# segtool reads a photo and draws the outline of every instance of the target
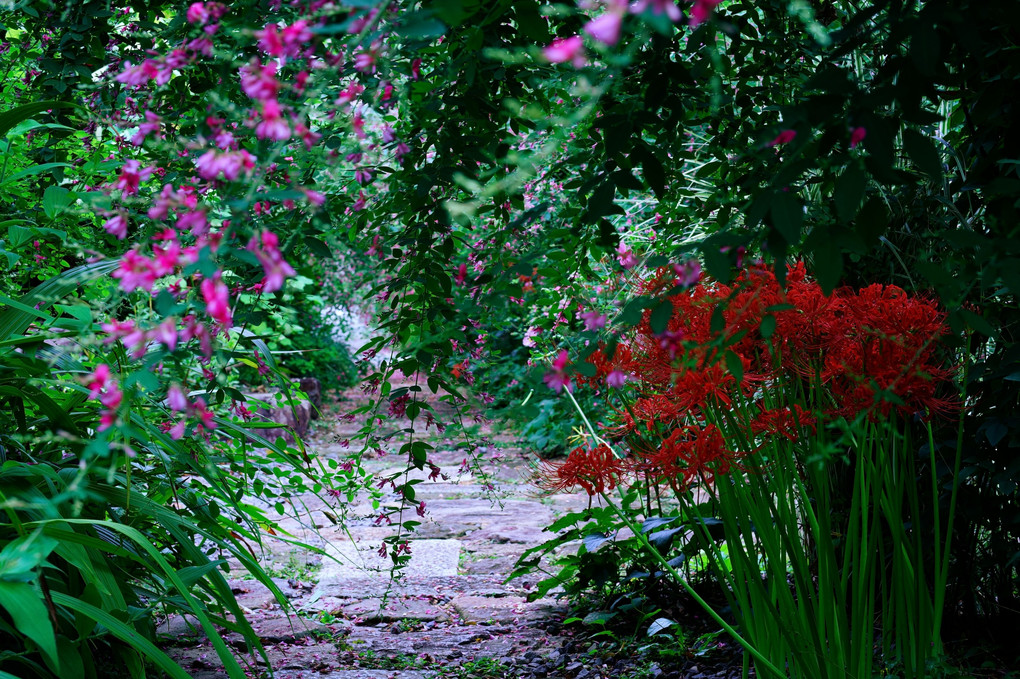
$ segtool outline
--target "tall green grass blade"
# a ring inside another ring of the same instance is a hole
[[[217,630],[210,620],[203,605],[192,595],[189,589],[159,551],[142,533],[135,528],[112,521],[88,519],[64,519],[65,524],[100,526],[125,536],[144,551],[183,598],[191,612],[198,620],[223,663],[231,679],[245,679],[245,673],[231,653]],[[50,521],[37,522],[37,525],[44,525]]]
[[[108,612],[72,596],[59,592],[52,592],[54,603],[82,614],[94,620],[108,629],[111,633],[142,653],[148,658],[161,670],[175,679],[191,679],[190,675],[167,655],[148,639],[131,626],[123,622]],[[228,665],[226,670],[233,676]],[[239,676],[244,677],[243,671]]]

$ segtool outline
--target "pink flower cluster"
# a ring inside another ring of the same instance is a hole
[[[104,408],[99,421],[98,432],[107,429],[116,422],[117,412],[123,401],[123,393],[116,380],[112,375],[109,366],[105,364],[99,364],[93,371],[86,380],[85,386],[89,389],[89,398],[98,399]]]
[[[295,275],[295,270],[284,260],[279,248],[278,236],[269,231],[264,231],[261,235],[261,248],[259,242],[254,235],[247,245],[247,249],[252,252],[262,265],[265,272],[265,277],[263,281],[263,292],[268,293],[281,289],[285,278]]]
[[[160,278],[176,271],[178,267],[186,266],[197,261],[199,249],[197,245],[183,249],[177,241],[171,240],[166,245],[153,247],[153,258],[142,255],[138,247],[128,251],[121,258],[119,267],[110,275],[114,278],[120,280],[120,287],[124,292],[129,293],[140,288],[152,293],[155,282]]]

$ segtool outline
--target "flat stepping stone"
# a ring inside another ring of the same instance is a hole
[[[358,544],[347,542],[331,542],[326,545],[327,557],[322,560],[322,569],[319,575],[320,584],[341,581],[363,579],[367,577],[390,578],[393,565],[389,557],[378,555],[378,544]],[[411,559],[401,571],[407,576],[457,576],[461,547],[460,541],[451,539],[425,539],[411,541]]]
[[[397,622],[402,620],[431,621],[448,621],[450,616],[439,604],[413,599],[407,599],[399,600],[391,599],[383,606],[383,601],[368,599],[345,604],[341,608],[343,614],[349,618],[361,619],[362,623],[385,622]]]
[[[357,579],[320,581],[312,596],[302,607],[330,610],[327,603],[331,598],[345,602],[352,600],[362,600],[387,597],[394,598],[426,598],[445,601],[467,593],[488,596],[505,596],[516,592],[520,588],[503,585],[503,575],[463,575],[430,577],[408,576],[395,581],[377,577],[367,577],[363,573]]]
[[[419,672],[415,670],[344,670],[322,674],[308,670],[299,671],[289,670],[275,673],[276,679],[426,679],[437,676],[430,672]]]

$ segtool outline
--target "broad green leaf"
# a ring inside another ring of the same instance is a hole
[[[669,322],[673,315],[674,309],[672,302],[667,299],[659,303],[652,311],[650,317],[649,322],[652,333],[656,335],[661,334],[666,331]]]
[[[395,32],[402,37],[414,40],[424,40],[437,38],[445,34],[446,30],[446,26],[442,21],[430,16],[426,13],[419,13],[409,13],[400,26],[398,26]]]
[[[43,210],[47,217],[54,219],[62,211],[68,207],[74,200],[74,195],[68,189],[57,186],[50,186],[44,191],[42,203]]]
[[[34,236],[34,232],[31,228],[27,228],[16,224],[11,224],[7,230],[7,236],[9,241],[8,246],[15,248],[19,247],[30,241]],[[30,223],[23,220],[17,220],[26,223]]]
[[[779,192],[773,196],[770,209],[774,227],[789,245],[795,246],[800,242],[801,230],[804,216],[803,207],[795,194],[787,192]]]
[[[734,351],[726,351],[725,358],[726,366],[731,375],[733,376],[738,384],[742,382],[744,373],[743,364],[739,356]]]
[[[66,519],[64,523],[87,525],[102,527],[126,537],[145,552],[183,599],[193,615],[197,618],[216,651],[231,679],[245,679],[244,672],[226,645],[222,637],[210,620],[205,608],[193,595],[157,547],[135,528],[112,521],[80,519]],[[120,622],[105,612],[70,596],[64,596],[64,605],[93,617],[98,613],[102,615],[104,619],[94,618],[109,628],[106,618],[112,618],[126,631],[137,636],[136,631]],[[146,652],[149,657],[158,662],[157,658]],[[37,522],[43,526],[52,521]],[[111,632],[120,636],[112,627]],[[139,646],[134,646],[140,650],[145,650]]]
[[[675,624],[672,620],[660,617],[655,620],[650,626],[647,632],[647,636],[654,636],[671,626]]]
[[[33,586],[27,583],[0,581],[0,607],[6,609],[18,631],[37,644],[42,652],[47,655],[52,663],[59,668],[59,659],[55,633],[45,604]]]
[[[843,266],[843,260],[841,250],[832,238],[823,238],[818,239],[813,249],[814,263],[814,272],[819,284],[826,295],[830,294],[839,284],[842,278]]]

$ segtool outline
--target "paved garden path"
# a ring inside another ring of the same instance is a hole
[[[411,543],[412,557],[401,578],[392,581],[388,561],[377,554],[384,537],[393,533],[394,527],[376,525],[378,511],[362,499],[346,507],[345,529],[333,524],[336,509],[311,496],[306,498],[307,516],[285,519],[281,525],[299,539],[326,549],[327,558],[270,541],[263,563],[289,599],[296,615],[286,613],[264,587],[252,580],[230,580],[236,595],[265,644],[277,676],[283,679],[413,679],[429,677],[599,677],[603,672],[567,658],[556,635],[567,610],[551,598],[528,603],[525,595],[538,576],[505,582],[521,552],[551,537],[542,531],[559,514],[586,506],[587,496],[540,496],[529,482],[533,463],[509,436],[485,430],[489,442],[479,450],[479,469],[461,469],[468,453],[463,442],[440,437],[433,426],[429,435],[436,451],[431,458],[444,475],[418,484],[416,501],[425,501],[426,513]],[[198,679],[225,677],[208,643],[183,620],[175,619],[160,626],[170,652]],[[361,423],[339,421],[326,404],[324,418],[306,444],[322,458],[345,458],[349,451],[334,440],[352,438]],[[404,462],[393,454],[375,455],[365,463],[370,471],[383,476],[404,469]],[[366,397],[354,389],[342,395],[335,407],[344,413],[366,402]],[[452,414],[447,405],[438,403],[439,417]],[[397,436],[389,444],[394,451],[405,441]],[[412,508],[404,519],[419,519]]]

